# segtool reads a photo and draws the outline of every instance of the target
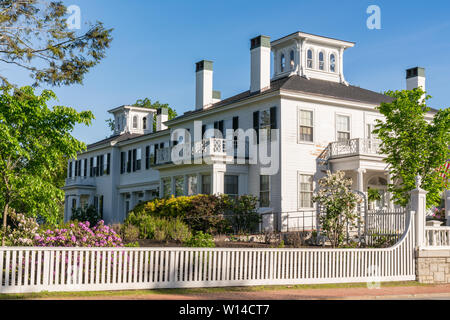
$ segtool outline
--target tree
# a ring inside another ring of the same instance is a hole
[[[47,102],[57,97],[52,91],[45,90],[39,95],[35,95],[33,87],[24,87],[19,89],[4,89],[0,97],[0,202],[3,219],[3,231],[6,230],[8,212],[13,209],[19,212],[23,212],[30,216],[38,217],[51,224],[55,224],[58,220],[59,206],[64,197],[64,192],[54,183],[60,180],[62,157],[71,158],[76,157],[77,153],[85,149],[85,144],[77,140],[70,134],[76,124],[82,124],[89,125],[94,117],[90,111],[78,112],[72,108],[61,106],[55,106],[52,110],[47,107]]]
[[[54,86],[82,83],[85,74],[105,57],[105,51],[109,46],[112,40],[111,33],[113,29],[105,29],[101,21],[90,25],[88,31],[84,33],[79,33],[67,27],[67,8],[59,1],[44,2],[37,0],[1,0],[0,5],[0,62],[6,64],[15,66],[30,72],[34,82],[33,86],[45,83]],[[8,79],[0,74],[0,78],[4,84],[9,84]]]
[[[342,170],[332,174],[329,170],[326,176],[319,180],[319,191],[313,197],[313,201],[319,204],[323,210],[323,214],[319,215],[319,220],[321,228],[325,233],[330,242],[333,247],[339,247],[344,243],[347,226],[352,227],[356,226],[359,220],[356,210],[358,204],[362,202],[362,197],[352,191],[352,179],[345,178],[345,174]]]
[[[444,165],[449,158],[450,132],[450,108],[439,110],[429,122],[425,117],[430,108],[426,106],[426,101],[431,96],[424,96],[424,91],[420,88],[412,90],[394,91],[386,92],[395,100],[389,103],[383,103],[377,108],[384,117],[384,121],[377,120],[374,132],[381,141],[380,151],[386,155],[385,162],[389,165],[389,169],[393,179],[392,183],[388,185],[388,189],[392,194],[396,204],[406,206],[410,197],[409,192],[415,188],[415,177],[419,174],[422,178],[422,183],[420,187],[428,192],[427,197],[427,207],[439,204],[442,193],[445,188],[445,183],[439,168]]]
[[[139,99],[132,105],[140,107],[156,109],[157,110],[161,108],[167,108],[168,110],[168,120],[170,120],[176,117],[178,113],[167,104],[162,104],[158,101],[152,103],[150,99],[149,98],[145,98],[143,99]],[[153,131],[156,131],[156,115],[155,115],[153,123]]]

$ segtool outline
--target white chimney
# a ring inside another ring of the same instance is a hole
[[[251,47],[250,51],[251,55],[251,78],[250,91],[251,93],[256,92],[263,91],[266,89],[270,88],[270,68],[271,54],[270,37],[261,35],[252,39],[251,40]]]
[[[425,75],[425,69],[420,67],[417,67],[406,70],[406,76],[407,90],[411,90],[422,86],[422,90],[425,91],[426,89],[425,84],[426,80]]]
[[[212,105],[213,101],[213,62],[211,61],[203,60],[196,63],[196,110],[205,109]]]
[[[168,121],[168,109],[166,108],[159,108],[158,110],[157,108],[156,123],[156,131],[159,131],[167,129],[167,126],[163,123],[167,121]]]

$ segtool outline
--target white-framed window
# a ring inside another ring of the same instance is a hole
[[[300,109],[299,112],[299,141],[304,142],[313,142],[314,140],[314,126],[313,111],[311,110],[304,110]]]
[[[202,179],[201,177],[202,183],[202,191],[201,189],[202,194],[211,194],[211,175],[202,175]]]
[[[323,52],[319,52],[319,70],[323,70],[322,71],[325,69],[325,65],[324,54]]]
[[[331,72],[335,73],[336,71],[336,58],[335,54],[331,54],[330,57],[330,72]]]
[[[166,197],[171,195],[172,194],[172,190],[171,179],[170,177],[166,177],[161,179],[162,183],[163,197]]]
[[[270,111],[270,107],[269,109],[261,110],[259,113],[259,118],[260,116],[259,123],[259,129],[267,132],[267,135],[266,135],[269,142],[271,139],[271,124]]]
[[[313,195],[313,175],[311,174],[307,174],[299,173],[298,176],[298,208],[300,209],[309,208],[313,208],[313,203],[312,199]]]
[[[312,49],[308,49],[307,54],[307,68],[308,68],[312,69],[313,67],[313,53]]]
[[[175,195],[176,197],[183,196],[184,194],[184,176],[177,176],[174,178],[175,182]]]
[[[147,117],[143,117],[143,130],[146,130],[147,128]]]
[[[294,50],[291,50],[290,53],[290,69],[293,70],[294,70],[295,64],[295,55]]]
[[[239,194],[239,190],[238,186],[239,176],[237,175],[225,175],[224,178],[224,193],[228,195],[232,198],[236,198]]]
[[[189,196],[197,194],[198,187],[197,174],[187,175],[187,182],[188,186],[187,195]]]
[[[280,59],[280,71],[283,72],[285,71],[286,63],[286,59],[284,53],[282,53]]]
[[[336,120],[337,140],[341,142],[349,140],[351,135],[350,134],[350,116],[342,115],[336,115]]]
[[[132,122],[133,129],[137,129],[138,127],[138,118],[137,116],[133,116],[133,124]]]
[[[260,199],[259,197],[260,203],[260,207],[270,207],[270,176],[268,175],[260,175]]]

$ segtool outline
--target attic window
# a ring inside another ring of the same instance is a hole
[[[291,70],[293,70],[295,65],[294,52],[294,50],[291,50],[290,53],[290,66]]]
[[[311,49],[310,48],[307,52],[307,68],[313,68],[313,54]]]
[[[147,117],[144,117],[143,120],[143,130],[146,130],[147,128]]]
[[[323,52],[320,52],[319,55],[319,69],[323,71],[324,69],[324,56]]]
[[[280,68],[281,72],[284,72],[285,70],[286,61],[285,56],[284,54],[281,54],[280,64]]]
[[[335,56],[336,55],[332,54],[330,56],[330,72],[336,72],[336,61]]]
[[[133,129],[137,129],[138,125],[138,120],[137,116],[134,116],[133,119]]]

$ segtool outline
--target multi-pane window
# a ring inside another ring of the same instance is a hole
[[[313,176],[311,175],[303,174],[299,174],[298,178],[299,184],[298,188],[299,192],[299,208],[311,208],[313,207],[313,203],[312,199],[313,195]]]
[[[202,194],[211,194],[211,175],[202,175],[202,191],[201,189]]]
[[[228,195],[233,198],[235,198],[237,197],[239,193],[238,186],[238,180],[239,180],[237,175],[225,175],[224,178],[224,193]]]
[[[336,117],[337,138],[338,142],[343,142],[349,140],[350,138],[350,116],[338,115]]]
[[[133,124],[132,124],[134,129],[137,129],[138,125],[138,118],[139,117],[135,116],[133,118]]]
[[[336,59],[334,54],[331,54],[330,57],[330,72],[336,72]]]
[[[260,111],[259,116],[260,114],[259,125],[260,133],[262,129],[262,131],[266,131],[266,136],[268,141],[269,140],[270,142],[271,126],[270,109],[268,109]]]
[[[313,142],[313,111],[304,110],[300,110],[299,113],[299,139],[300,141]]]
[[[321,52],[319,54],[319,68],[320,70],[324,70],[324,64],[325,66],[324,59],[324,54],[325,53]]]
[[[292,49],[290,52],[290,66],[291,70],[293,70],[295,66],[295,59],[294,52]]]
[[[123,174],[126,170],[126,154],[125,152],[121,152],[120,163],[120,173]]]
[[[285,71],[285,67],[286,63],[285,55],[283,54],[281,54],[280,63],[280,71],[283,72]]]
[[[162,178],[162,182],[163,196],[166,197],[171,195],[172,193],[172,191],[171,178],[169,177],[165,178]]]
[[[141,165],[142,153],[141,148],[137,148],[139,149],[136,149],[136,170],[140,170],[141,169]]]
[[[198,182],[197,179],[197,175],[195,174],[193,175],[189,175],[187,176],[188,182],[188,186],[187,195],[189,196],[197,194],[197,186]]]
[[[268,175],[260,175],[260,207],[270,207],[270,176]]]
[[[146,130],[147,128],[147,117],[144,117],[143,120],[143,129]]]
[[[313,53],[311,49],[310,48],[307,52],[307,68],[313,68]]]
[[[183,196],[184,194],[184,176],[176,176],[175,179],[175,195],[176,197]]]

